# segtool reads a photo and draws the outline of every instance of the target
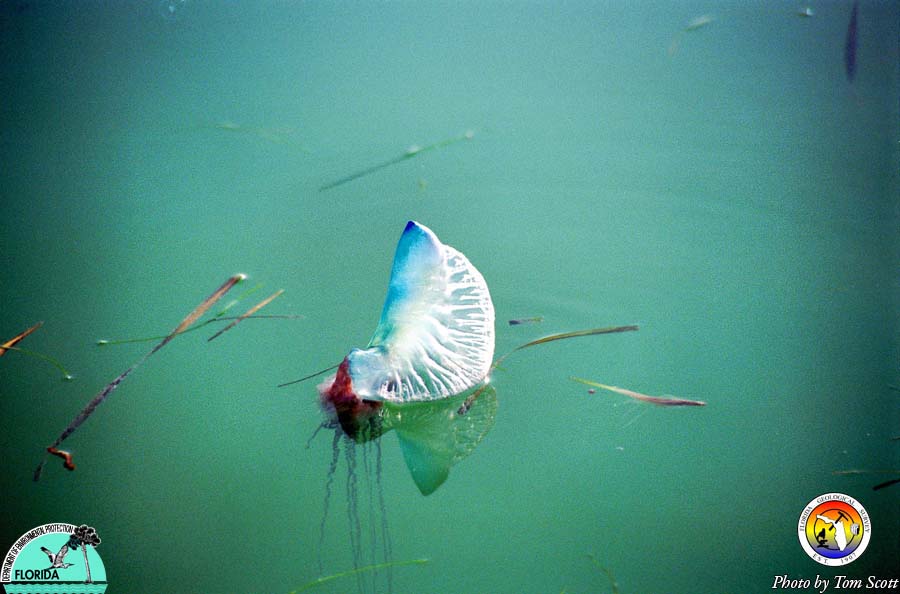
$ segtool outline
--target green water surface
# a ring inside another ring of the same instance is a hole
[[[621,593],[770,592],[774,577],[900,577],[900,486],[870,489],[893,475],[833,475],[833,470],[900,470],[898,334],[898,44],[900,8],[889,0],[859,3],[856,76],[849,82],[843,62],[851,2],[809,2],[813,17],[798,17],[795,2],[212,2],[54,2],[0,1],[0,341],[44,321],[20,346],[57,357],[76,377],[68,383],[47,362],[10,351],[0,363],[0,555],[27,530],[52,521],[95,526],[111,592],[287,593],[318,577],[386,561],[380,518],[387,513],[391,560],[430,559],[373,577],[336,579],[309,591],[571,593],[611,591],[607,577],[588,556],[613,571]],[[487,279],[497,311],[497,354],[547,333],[637,323],[639,332],[575,339],[520,351],[493,375],[499,409],[492,429],[433,495],[419,494],[392,433],[380,440],[384,511],[377,495],[375,450],[357,456],[359,547],[354,560],[345,457],[340,456],[321,538],[332,443],[329,431],[306,443],[321,421],[314,381],[277,389],[277,385],[339,362],[351,347],[365,345],[378,321],[396,241],[408,219],[417,219],[470,258]],[[304,316],[293,320],[249,320],[208,344],[214,326],[178,338],[141,365],[67,442],[78,469],[70,473],[53,457],[38,484],[30,478],[46,447],[89,399],[154,345],[95,346],[95,340],[164,335],[229,275],[239,272],[264,286],[236,307],[239,312],[280,288],[286,291],[263,312]],[[822,567],[805,555],[798,542],[797,520],[809,500],[834,490],[858,498],[872,517],[871,543],[859,560],[843,568]],[[657,408],[571,382],[570,377],[708,402],[705,408]],[[430,150],[325,191],[320,186],[471,129],[474,138]],[[683,33],[691,18],[713,16],[708,25]],[[544,322],[509,327],[506,320],[534,316]]]

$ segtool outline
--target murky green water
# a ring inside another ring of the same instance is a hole
[[[898,486],[871,491],[890,475],[834,476],[834,469],[900,469],[898,394],[898,7],[893,2],[861,2],[856,77],[848,83],[843,58],[850,2],[813,2],[814,17],[797,17],[798,3],[382,3],[216,2],[47,3],[12,0],[0,4],[0,238],[0,340],[45,321],[21,346],[57,357],[77,378],[67,383],[44,361],[9,352],[0,362],[0,550],[35,525],[61,521],[97,527],[111,592],[288,592],[323,574],[339,573],[358,566],[385,560],[374,448],[356,458],[360,536],[352,539],[343,454],[334,477],[324,539],[319,537],[333,444],[329,431],[306,443],[322,419],[313,382],[279,389],[275,386],[338,362],[351,347],[365,345],[378,319],[396,242],[408,219],[420,220],[476,264],[489,283],[496,308],[498,354],[543,334],[606,325],[639,323],[640,332],[553,343],[515,354],[493,375],[499,406],[494,428],[433,495],[423,497],[412,481],[394,435],[381,439],[382,485],[393,561],[428,558],[428,564],[393,568],[393,592],[609,592],[609,581],[587,555],[614,571],[621,593],[769,592],[775,576],[900,576]],[[152,343],[97,348],[94,340],[162,335],[235,271],[264,286],[238,309],[284,287],[267,313],[303,315],[301,320],[249,320],[210,344],[211,327],[178,338],[139,367],[64,446],[73,452],[78,469],[68,474],[54,458],[37,485],[30,478],[44,448],[94,394],[152,347]],[[871,515],[871,543],[859,560],[842,569],[817,565],[799,547],[796,522],[807,501],[832,490],[857,497]],[[574,384],[574,375],[643,392],[706,400],[706,408],[656,408]],[[475,138],[425,153],[321,193],[323,184],[470,129]],[[385,590],[384,571],[376,579],[339,578],[312,591]],[[509,327],[507,319],[543,315],[543,324]],[[707,26],[679,34],[692,17],[715,16]]]

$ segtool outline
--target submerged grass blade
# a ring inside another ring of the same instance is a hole
[[[217,332],[208,339],[208,342],[214,339],[235,326],[243,320],[249,317],[268,304],[283,293],[285,291],[281,289],[249,309],[245,313],[238,317],[228,325]]]
[[[384,568],[413,565],[422,565],[428,563],[430,559],[413,559],[413,560],[390,562],[369,565],[346,571],[318,578],[309,582],[290,592],[289,594],[295,594],[312,589],[320,585],[334,580]]]
[[[660,406],[705,406],[706,402],[703,401],[664,396],[663,397],[651,396],[629,390],[584,379],[572,376],[570,379],[577,382],[627,396],[640,401],[646,402]]]
[[[588,553],[587,557],[591,560],[592,564],[601,570],[607,577],[610,583],[611,591],[612,594],[619,594],[618,585],[614,578],[613,574],[611,570],[601,565],[594,555]]]
[[[42,326],[44,322],[39,322],[11,339],[0,345],[0,356],[4,355],[11,350],[20,352],[26,355],[41,359],[51,364],[62,372],[64,381],[73,379],[72,374],[56,359],[48,355],[19,347],[14,346],[30,334]]]
[[[351,174],[332,182],[326,184],[320,187],[319,191],[325,191],[355,180],[395,164],[405,161],[425,152],[450,145],[464,140],[468,140],[474,138],[474,132],[470,130],[460,135],[423,147],[415,146],[411,147],[404,153],[394,158]]]
[[[64,458],[66,468],[72,470],[74,466],[70,454],[57,449],[60,444],[71,435],[118,386],[128,375],[148,358],[168,343],[175,336],[185,330],[198,319],[236,284],[246,277],[242,273],[231,277],[183,319],[177,327],[149,352],[118,376],[93,398],[87,404],[66,427],[59,436],[47,449],[48,454],[58,455]],[[47,461],[47,454],[35,470],[33,477],[34,481],[39,481],[43,468]]]
[[[63,375],[63,379],[67,381],[72,380],[74,376],[56,359],[48,355],[19,347],[7,347],[4,349],[21,352],[23,354],[44,360],[58,369]]]
[[[30,334],[42,326],[43,322],[41,321],[17,335],[11,339],[0,345],[0,356],[2,356],[12,347],[18,343]]]

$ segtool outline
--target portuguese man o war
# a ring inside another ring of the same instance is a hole
[[[392,267],[386,299],[376,330],[365,348],[353,348],[337,367],[337,372],[318,386],[319,401],[328,418],[322,426],[346,435],[350,443],[365,444],[392,430],[397,434],[404,458],[416,485],[424,496],[434,492],[447,478],[451,467],[472,453],[493,426],[498,406],[495,388],[490,383],[490,373],[510,355],[522,349],[564,339],[638,330],[636,325],[597,328],[550,335],[530,341],[494,360],[495,340],[495,310],[486,281],[476,267],[458,250],[442,243],[430,228],[409,220],[399,240]]]
[[[440,400],[460,394],[482,382],[491,368],[494,350],[494,308],[486,282],[481,274],[461,252],[440,242],[435,234],[423,225],[410,220],[401,236],[395,255],[386,299],[378,325],[366,349],[352,349],[340,365],[336,374],[317,387],[323,407],[335,416],[346,434],[353,438],[366,427],[367,421],[377,414],[385,403],[399,404]]]

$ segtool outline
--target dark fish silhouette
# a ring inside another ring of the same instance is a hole
[[[845,70],[848,81],[853,82],[856,70],[856,55],[858,42],[857,39],[857,26],[858,2],[854,2],[852,9],[850,21],[848,25],[845,46]]]

